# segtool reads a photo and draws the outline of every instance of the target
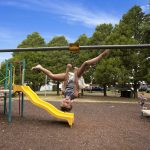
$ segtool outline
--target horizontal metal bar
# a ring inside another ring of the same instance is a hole
[[[79,46],[79,49],[82,50],[92,50],[107,49],[137,49],[150,48],[150,44],[138,44],[136,45],[99,45],[83,46]],[[63,50],[69,50],[69,46],[58,46],[56,47],[38,47],[26,48],[22,48],[6,49],[0,49],[0,52],[24,52],[29,51],[27,52],[38,51],[48,51]]]
[[[135,49],[146,48],[150,48],[150,44],[137,44],[135,45],[100,45],[86,46],[85,46],[82,47],[81,45],[80,49]]]

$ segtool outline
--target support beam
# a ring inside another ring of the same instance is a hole
[[[150,48],[150,44],[137,44],[135,45],[100,45],[84,46],[79,46],[79,49],[82,50],[92,50],[107,49],[139,49]],[[0,53],[3,52],[26,52],[41,51],[48,51],[63,50],[69,50],[69,46],[59,46],[55,47],[42,47],[26,48],[22,48],[6,49],[0,49]]]
[[[12,119],[12,65],[11,63],[9,67],[10,69],[10,79],[9,83],[10,81],[9,85],[10,83],[9,88],[9,99],[8,108],[9,106],[8,115],[8,122],[11,123]]]

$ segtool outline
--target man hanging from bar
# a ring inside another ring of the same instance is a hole
[[[90,66],[95,64],[103,58],[103,57],[108,55],[109,54],[109,50],[108,49],[104,51],[96,57],[92,59],[90,59],[84,62],[79,68],[75,67],[74,68],[74,73],[70,72],[72,65],[71,64],[67,64],[66,72],[64,73],[58,74],[54,74],[50,71],[45,68],[39,64],[31,69],[32,70],[39,70],[41,71],[53,80],[62,81],[64,81],[64,97],[66,97],[61,100],[61,104],[60,106],[62,111],[67,111],[67,112],[71,111],[72,107],[72,103],[74,99],[78,97],[78,82],[82,77],[82,76],[84,73],[88,68]]]

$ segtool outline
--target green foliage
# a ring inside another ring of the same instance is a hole
[[[27,48],[32,47],[42,47],[46,46],[46,44],[44,40],[40,35],[38,32],[33,32],[32,34],[28,35],[26,39],[21,42],[22,43],[18,45],[18,48],[22,48],[29,47]]]
[[[148,67],[147,73],[145,77],[146,81],[147,79],[148,84],[150,84],[150,69]]]
[[[145,15],[143,21],[140,26],[139,28],[141,35],[141,43],[146,43],[146,44],[150,43],[150,14],[146,14],[148,15]]]
[[[121,59],[116,57],[116,58],[103,59],[99,64],[97,64],[96,70],[94,74],[94,79],[95,77],[96,83],[97,83],[102,86],[105,85],[115,85],[116,82],[120,83],[121,84],[122,84],[127,81],[128,81],[128,74],[126,70],[122,65],[122,63]]]
[[[4,86],[5,72],[5,63],[3,62],[1,63],[0,74],[0,85],[3,86]]]
[[[69,58],[69,52],[65,52],[60,50],[55,50],[57,51],[51,51],[47,53],[47,60],[45,62],[46,64],[47,62],[46,67],[48,67],[48,70],[49,68],[52,72],[57,73],[65,72],[66,66],[68,62]],[[65,38],[64,36],[58,36],[54,37],[51,41],[49,41],[47,45],[48,47],[55,46],[68,46],[68,42]]]
[[[41,85],[44,80],[44,76],[40,73],[38,76],[32,73],[31,69],[33,66],[43,62],[46,56],[46,54],[41,52],[19,52],[15,53],[14,51],[13,56],[13,61],[15,62],[19,62],[24,59],[26,60],[26,71],[25,82],[32,82],[33,84],[33,88],[37,90],[40,82]],[[18,48],[35,47],[41,47],[46,46],[46,44],[44,40],[40,35],[39,33],[35,32],[34,32],[29,35],[28,35],[26,39],[21,42],[22,43],[18,45]],[[18,64],[14,64],[14,65],[16,69],[16,83],[20,84],[21,83],[20,74],[21,76],[20,65]]]
[[[123,16],[120,22],[118,27],[120,28],[118,29],[121,35],[125,35],[124,36],[129,38],[133,38],[137,40],[141,39],[140,38],[140,31],[139,29],[142,22],[144,18],[144,13],[143,13],[141,8],[139,6],[135,6],[133,7],[125,14]]]
[[[47,46],[67,46],[68,45],[68,41],[66,40],[64,36],[55,36],[55,38],[54,36],[52,40],[48,42]]]
[[[95,45],[105,44],[105,40],[111,33],[113,29],[113,28],[112,24],[101,24],[97,26],[95,32],[93,34],[91,39],[90,40],[90,44]]]
[[[87,38],[86,34],[81,34],[83,35],[80,35],[78,39],[76,40],[77,44],[78,42],[80,46],[85,45],[89,44],[88,43],[88,36]]]

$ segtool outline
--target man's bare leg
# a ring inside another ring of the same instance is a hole
[[[31,70],[39,70],[43,72],[45,74],[50,78],[53,80],[62,81],[64,81],[66,77],[66,73],[57,74],[53,74],[53,73],[42,66],[40,65],[38,65],[34,67],[33,66]]]
[[[109,50],[105,50],[105,51],[101,53],[101,54],[94,58],[86,61],[82,64],[78,70],[78,77],[81,77],[87,68],[88,66],[93,65],[97,63],[99,61],[105,56],[109,54]]]

